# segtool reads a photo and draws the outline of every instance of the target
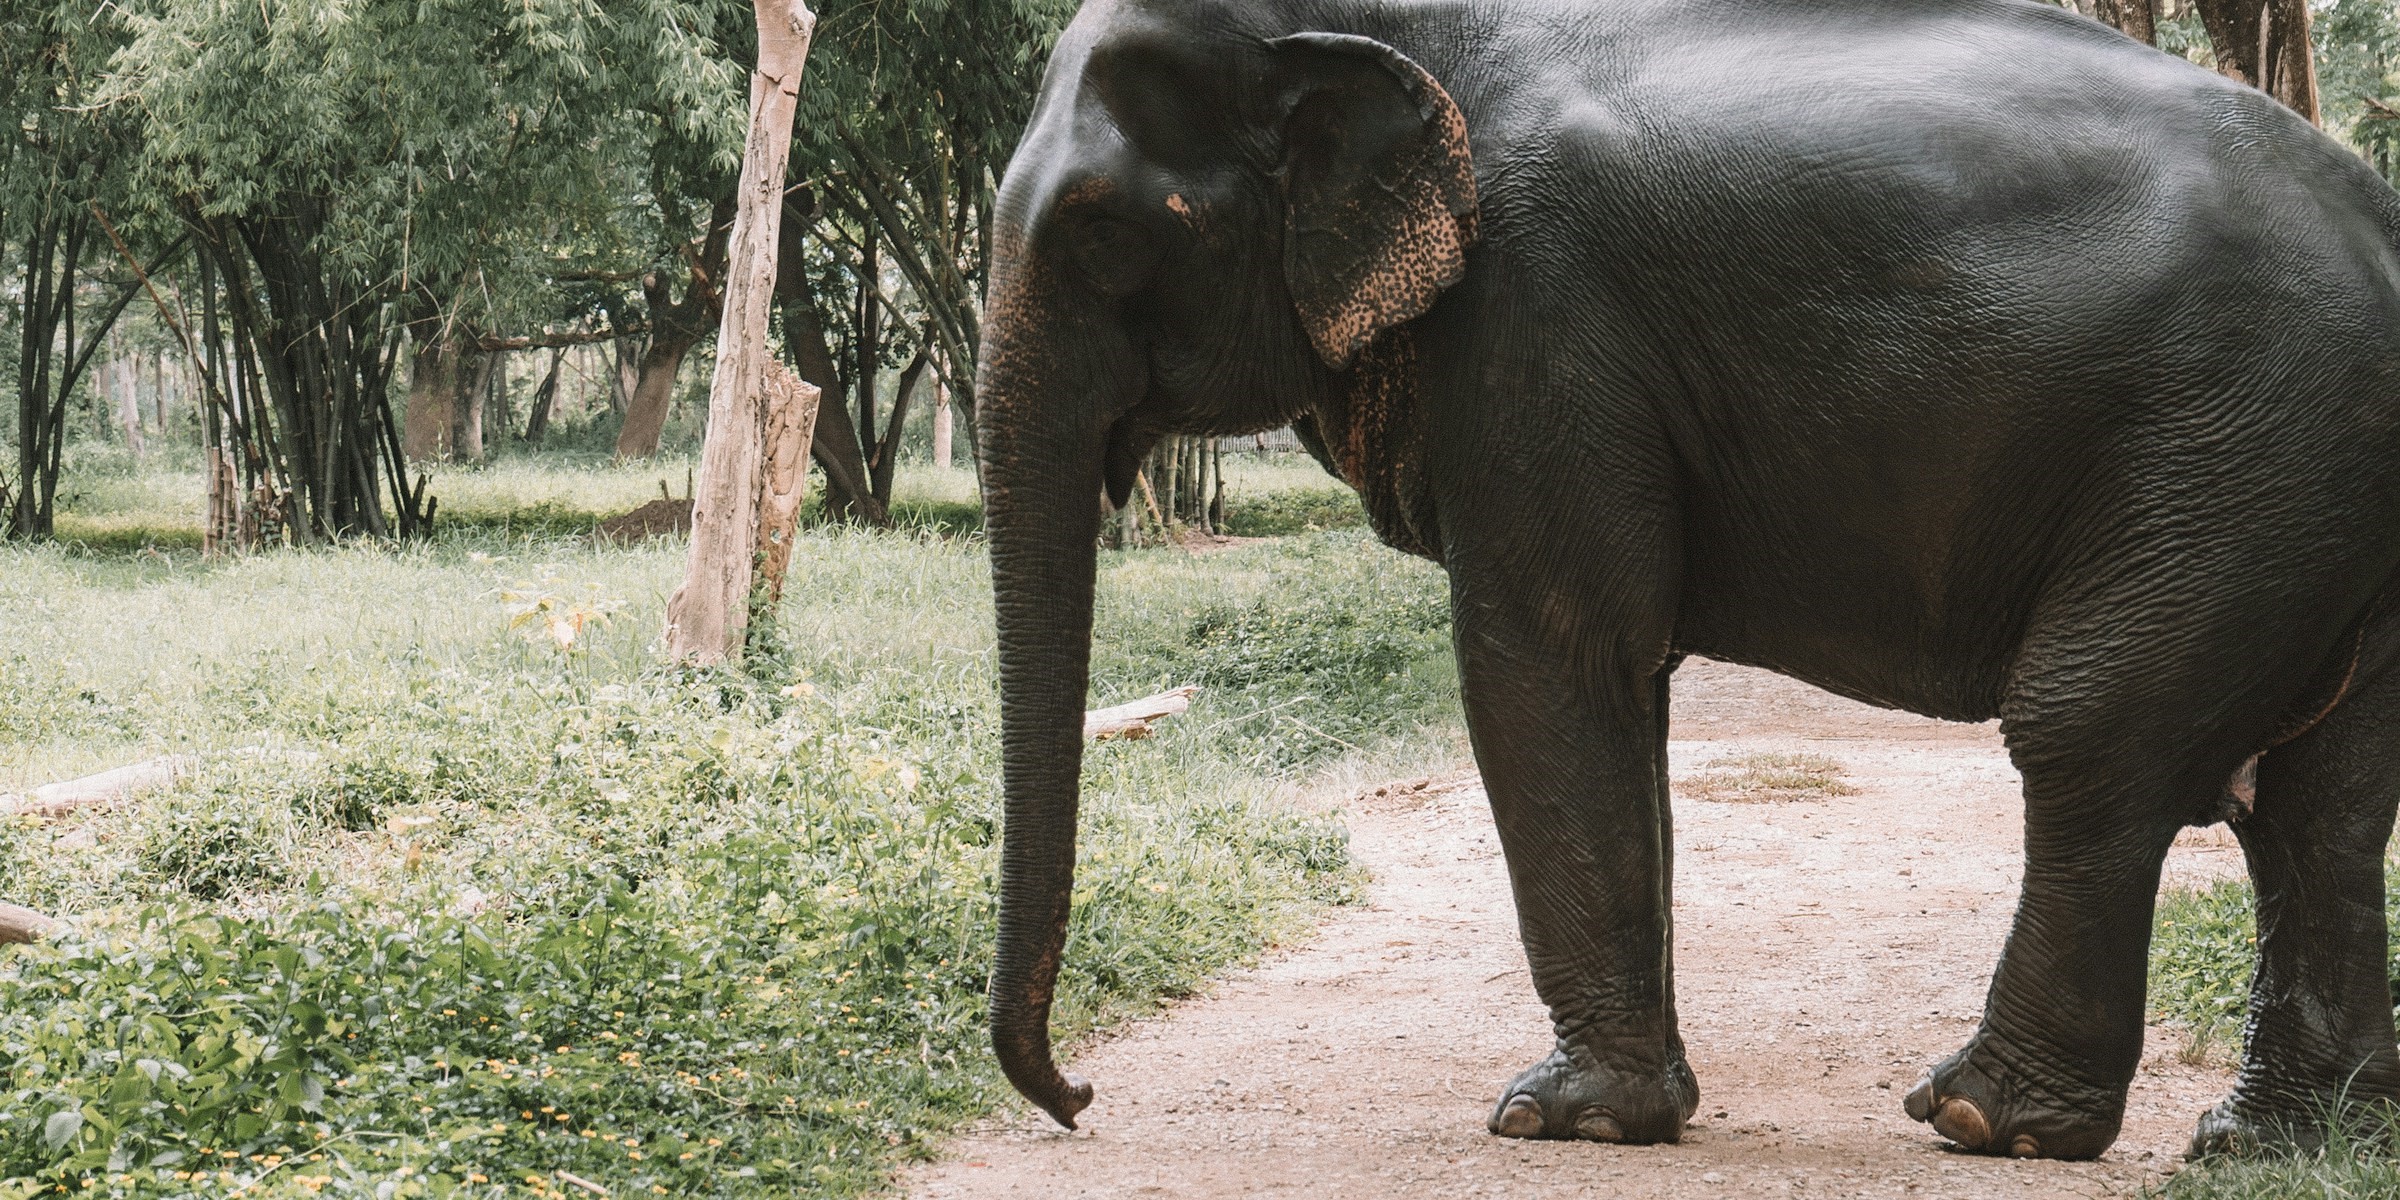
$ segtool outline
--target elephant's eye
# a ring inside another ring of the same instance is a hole
[[[1160,259],[1160,250],[1150,235],[1135,223],[1121,218],[1099,216],[1081,220],[1069,232],[1067,243],[1070,256],[1095,289],[1108,296],[1125,296],[1139,290],[1150,281]]]

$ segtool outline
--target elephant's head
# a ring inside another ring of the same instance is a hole
[[[1421,315],[1463,272],[1476,201],[1465,123],[1454,101],[1424,68],[1382,42],[1334,32],[1227,28],[1229,7],[1101,0],[1083,9],[1055,51],[1033,119],[999,190],[977,413],[987,524],[995,579],[1003,708],[1005,815],[999,939],[990,995],[995,1051],[1010,1081],[1067,1127],[1092,1096],[1087,1084],[1061,1075],[1052,1059],[1047,1022],[1070,908],[1100,495],[1125,503],[1143,454],[1166,432],[1234,432],[1275,426],[1342,389],[1353,364],[1383,330]]]

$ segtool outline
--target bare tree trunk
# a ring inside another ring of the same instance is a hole
[[[2264,91],[2314,124],[2320,119],[2307,0],[2197,0],[2196,6],[2207,31],[2219,72]]]
[[[451,410],[456,394],[454,354],[449,340],[436,334],[419,336],[413,353],[403,436],[404,455],[410,460],[419,462],[449,457],[454,424]]]
[[[2097,19],[2118,29],[2130,37],[2145,43],[2155,45],[2157,25],[2160,17],[2159,0],[2094,0],[2092,15]]]
[[[763,412],[769,316],[775,288],[784,185],[798,90],[815,19],[802,0],[753,0],[759,36],[759,60],[750,85],[750,118],[733,231],[706,438],[696,492],[686,578],[669,601],[667,617],[667,651],[674,660],[704,664],[738,660],[747,630],[766,479]]]

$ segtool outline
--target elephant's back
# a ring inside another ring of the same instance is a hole
[[[2400,283],[2394,194],[2354,156],[2264,95],[2059,10],[2013,0],[1852,5],[1700,0],[1622,9],[1641,14],[1492,95],[1490,141],[1476,144],[1491,254],[1549,298],[1581,297],[1591,342],[1649,382],[1686,482],[1692,631],[1701,644],[1918,711],[1980,716],[1994,700],[2018,631],[2063,575],[2165,554],[2168,577],[2197,594],[2276,600],[2236,578],[2354,560],[2360,574],[2389,569],[2400,502]],[[1817,631],[1806,644],[1734,645],[1792,628]]]

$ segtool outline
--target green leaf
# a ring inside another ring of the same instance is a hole
[[[83,1128],[84,1118],[78,1110],[67,1110],[52,1114],[45,1124],[44,1135],[45,1147],[54,1153],[62,1149],[76,1137]]]

